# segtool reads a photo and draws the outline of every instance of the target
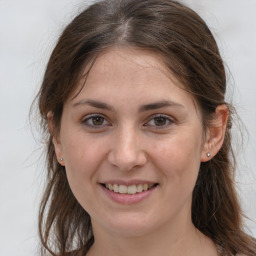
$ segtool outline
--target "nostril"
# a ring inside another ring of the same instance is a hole
[[[112,150],[108,155],[108,162],[112,165],[119,168],[120,170],[127,171],[133,170],[135,168],[141,167],[145,165],[147,161],[146,155],[142,151],[140,152],[135,151],[137,150],[130,151],[132,150],[129,150],[125,152],[122,150]]]

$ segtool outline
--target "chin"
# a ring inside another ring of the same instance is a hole
[[[160,223],[159,222],[157,223],[150,218],[146,218],[145,213],[143,214],[134,214],[128,215],[130,214],[125,213],[126,216],[122,215],[116,216],[110,220],[109,221],[105,220],[104,222],[105,228],[110,233],[125,237],[138,237],[147,235],[154,231]]]

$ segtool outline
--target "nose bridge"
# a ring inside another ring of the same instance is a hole
[[[112,149],[109,155],[109,160],[112,164],[116,166],[122,170],[130,170],[136,167],[144,165],[146,161],[146,157],[143,151],[142,145],[140,142],[140,133],[138,129],[131,124],[127,124],[119,127],[116,132],[114,142],[112,146]]]

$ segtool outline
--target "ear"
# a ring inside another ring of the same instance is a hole
[[[50,111],[51,112],[48,112],[47,116],[48,128],[52,138],[52,143],[53,141],[56,157],[58,162],[63,166],[65,166],[64,160],[62,156],[63,156],[63,154],[61,144],[55,129],[54,127],[53,118],[54,114]]]
[[[225,136],[226,129],[228,117],[228,107],[224,104],[218,106],[215,111],[213,120],[212,120],[210,125],[207,129],[207,132],[206,137],[201,155],[201,162],[206,162],[208,161],[216,155],[220,149],[222,147]]]

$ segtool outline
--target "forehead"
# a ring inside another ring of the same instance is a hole
[[[166,66],[160,54],[146,50],[131,48],[115,48],[104,52],[99,56],[96,59],[92,66],[87,66],[84,71],[84,74],[86,74],[85,79],[81,79],[73,98],[77,100],[84,97],[97,97],[102,99],[102,96],[109,101],[114,100],[113,93],[116,93],[124,99],[131,98],[131,100],[142,101],[159,100],[156,98],[167,100],[171,100],[174,98],[177,100],[183,100],[191,101],[195,107],[195,100],[190,93],[186,92],[183,85],[179,82]]]
[[[97,58],[94,66],[96,66],[98,72],[104,73],[106,72],[116,71],[110,69],[114,68],[120,70],[125,67],[128,72],[133,72],[148,71],[145,69],[154,69],[162,72],[168,75],[170,72],[166,67],[162,58],[158,53],[144,49],[135,48],[127,47],[116,47],[104,52]]]

